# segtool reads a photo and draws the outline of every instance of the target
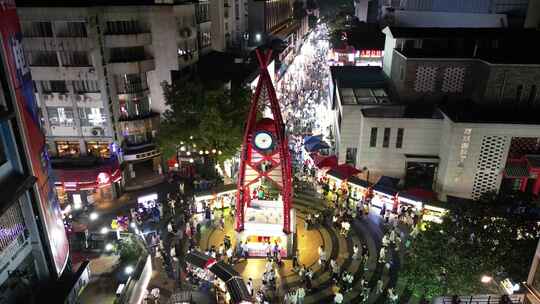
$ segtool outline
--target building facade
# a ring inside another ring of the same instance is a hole
[[[189,67],[197,61],[201,52],[211,49],[213,43],[209,2],[177,1],[157,4],[152,1],[95,2],[91,5],[77,1],[67,1],[57,6],[45,7],[37,1],[22,1],[18,11],[22,21],[25,49],[34,79],[36,94],[45,127],[50,154],[55,158],[54,166],[58,173],[58,184],[61,196],[69,201],[78,200],[89,203],[118,196],[123,188],[140,188],[161,181],[163,172],[159,151],[154,142],[158,130],[160,114],[167,109],[163,95],[162,82],[171,83],[171,71],[180,71]]]
[[[507,54],[510,47],[519,47],[519,37],[539,35],[536,31],[497,29],[469,29],[451,34],[441,29],[434,29],[386,28],[387,40],[383,69],[387,81],[368,67],[332,67],[332,78],[337,152],[340,162],[346,162],[368,171],[373,182],[384,175],[400,178],[404,188],[418,187],[437,192],[441,199],[451,196],[475,199],[489,191],[523,191],[539,196],[540,120],[534,115],[540,107],[540,97],[537,91],[540,68],[532,48],[515,57]],[[380,89],[387,90],[388,102],[376,105]]]
[[[40,124],[33,92],[32,77],[23,52],[21,31],[14,1],[0,1],[0,198],[0,261],[0,303],[38,303],[37,296],[39,292],[43,292],[43,282],[54,284],[60,276],[70,272],[69,247],[58,203],[50,175],[50,170],[44,136],[40,128]]]

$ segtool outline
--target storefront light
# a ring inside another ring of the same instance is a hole
[[[212,149],[212,154],[215,154],[216,153],[216,149]]]
[[[178,162],[177,164],[176,162],[174,165],[175,168],[178,168],[179,166]]]
[[[190,156],[191,154],[190,150],[189,152],[188,150],[186,153],[187,156]]]
[[[101,234],[107,234],[109,231],[110,230],[106,227],[102,227],[100,231]]]
[[[133,266],[126,266],[125,270],[125,274],[129,275],[133,273],[134,269]]]
[[[203,155],[204,153],[205,152],[201,150],[200,152],[199,150],[199,155]]]
[[[180,149],[180,151],[184,152],[185,150],[186,152],[186,148],[183,146],[181,146]]]
[[[193,157],[192,159],[191,157],[189,160],[190,163],[193,163],[194,161]]]
[[[108,252],[112,251],[114,247],[111,243],[107,243],[105,247],[105,250]]]
[[[208,149],[207,151],[206,149],[205,154],[208,155],[209,153]]]

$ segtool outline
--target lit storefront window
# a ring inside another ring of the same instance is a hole
[[[110,155],[109,143],[107,142],[88,141],[86,143],[88,155],[92,155],[96,157],[103,158],[110,158],[111,154]]]
[[[63,141],[59,141],[55,143],[57,148],[59,158],[60,157],[79,157],[80,155],[80,146],[79,142]]]

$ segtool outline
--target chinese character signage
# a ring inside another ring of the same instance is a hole
[[[25,144],[30,163],[31,172],[37,179],[37,184],[40,207],[40,217],[48,240],[47,240],[56,270],[57,275],[61,275],[68,261],[69,246],[61,215],[59,203],[54,188],[54,181],[50,177],[51,170],[45,145],[45,138],[40,126],[40,120],[38,116],[38,110],[35,98],[30,70],[25,58],[22,45],[22,36],[14,0],[0,0],[0,30],[1,46],[5,55],[7,67],[15,93],[17,111],[20,115],[23,124],[22,133],[26,139]]]

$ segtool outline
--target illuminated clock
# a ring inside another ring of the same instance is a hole
[[[261,151],[269,151],[273,149],[274,145],[274,141],[273,136],[268,132],[264,131],[260,131],[255,134],[254,140],[254,144],[255,148]]]

